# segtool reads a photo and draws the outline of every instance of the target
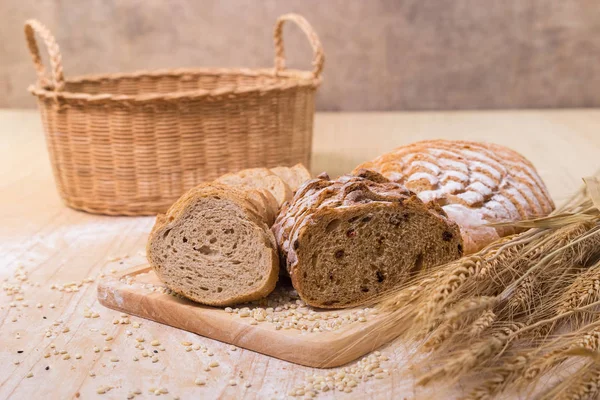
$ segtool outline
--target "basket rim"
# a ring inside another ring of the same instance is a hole
[[[99,102],[132,102],[141,103],[159,101],[195,100],[203,98],[220,97],[231,95],[239,95],[257,92],[267,93],[266,92],[287,90],[299,87],[310,87],[317,88],[322,82],[322,77],[316,77],[310,72],[291,69],[276,72],[273,68],[252,69],[248,68],[181,68],[175,69],[140,70],[133,72],[79,75],[64,80],[68,83],[74,83],[91,82],[107,80],[119,80],[128,78],[139,79],[146,77],[197,75],[239,75],[253,77],[266,76],[278,78],[278,82],[267,85],[257,85],[240,88],[232,86],[219,87],[209,90],[205,89],[165,93],[148,93],[137,95],[132,95],[109,93],[103,93],[91,94],[83,92],[55,91],[52,87],[43,87],[38,84],[33,84],[28,87],[28,91],[37,97],[76,101]]]

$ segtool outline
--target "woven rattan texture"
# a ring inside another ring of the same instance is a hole
[[[188,189],[204,181],[212,180],[225,173],[251,167],[302,164],[310,166],[315,92],[321,81],[324,58],[322,48],[318,38],[306,20],[298,15],[288,14],[279,18],[275,27],[275,68],[259,70],[239,69],[184,69],[64,78],[60,51],[51,33],[39,21],[26,21],[25,33],[38,75],[38,83],[29,89],[37,97],[56,183],[61,196],[70,207],[90,212],[113,215],[147,215],[163,212]],[[312,72],[285,69],[282,29],[284,21],[293,21],[306,33],[315,53]],[[52,74],[48,76],[42,63],[35,37],[35,32],[42,38],[48,50]]]

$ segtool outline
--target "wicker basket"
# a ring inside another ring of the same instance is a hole
[[[25,25],[25,34],[38,76],[38,82],[28,89],[37,97],[58,191],[68,206],[89,212],[114,215],[147,215],[163,212],[187,190],[201,182],[211,180],[227,172],[251,167],[302,164],[310,165],[315,90],[320,85],[324,59],[321,43],[309,23],[300,15],[288,14],[277,19],[274,32],[275,46],[275,67],[268,69],[184,69],[87,76],[64,79],[59,48],[49,30],[39,22],[30,19]],[[313,71],[286,70],[281,29],[285,21],[295,22],[307,36],[314,51]],[[52,74],[46,74],[35,38],[35,32],[43,39],[48,51]]]

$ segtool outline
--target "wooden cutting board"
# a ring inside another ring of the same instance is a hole
[[[253,317],[241,317],[235,313],[228,313],[222,308],[205,306],[168,294],[164,286],[150,267],[145,265],[121,272],[118,276],[107,277],[98,284],[98,298],[101,304],[110,308],[168,325],[294,363],[312,367],[327,368],[339,366],[354,360],[374,350],[398,336],[397,330],[387,328],[383,329],[386,315],[366,313],[366,322],[355,321],[344,324],[335,330],[310,332],[297,329],[276,329],[275,323],[265,321],[252,325]],[[356,309],[338,310],[322,310],[314,309],[314,316],[319,315],[323,319],[337,314],[339,318],[350,317]],[[291,289],[279,288],[271,296],[281,295],[282,291]],[[258,305],[247,304],[251,310]],[[334,320],[326,319],[325,323]]]

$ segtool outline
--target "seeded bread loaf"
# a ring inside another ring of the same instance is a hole
[[[462,255],[462,242],[458,226],[447,218],[443,210],[434,203],[426,205],[415,195],[401,185],[389,181],[379,174],[367,171],[359,171],[356,176],[344,176],[336,180],[331,180],[325,175],[307,182],[299,189],[291,202],[283,207],[273,227],[282,260],[285,264],[293,285],[302,299],[311,306],[330,308],[348,307],[389,289],[406,280],[419,271],[458,258]]]
[[[405,186],[425,202],[434,201],[442,207],[448,216],[460,226],[466,254],[475,252],[501,237],[517,232],[514,228],[500,227],[490,227],[488,223],[514,221],[548,215],[554,208],[554,204],[543,182],[532,164],[520,154],[501,145],[462,141],[431,140],[400,147],[369,162],[359,165],[355,171],[366,169],[376,171],[391,180]]]

